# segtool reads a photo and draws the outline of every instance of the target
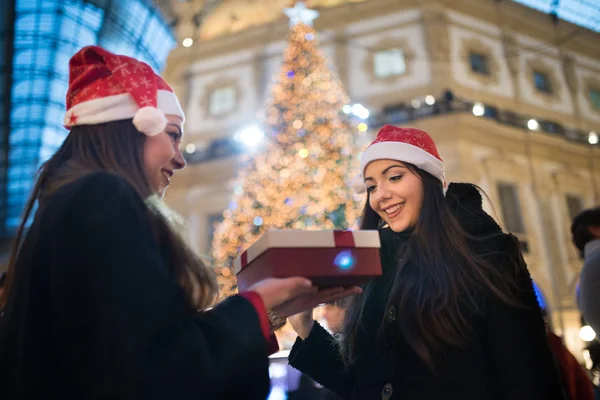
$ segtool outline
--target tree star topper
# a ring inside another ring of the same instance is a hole
[[[313,20],[319,16],[319,12],[315,10],[309,9],[306,6],[303,1],[298,1],[293,8],[288,8],[284,9],[284,13],[290,20],[290,28],[300,23],[302,23],[308,26],[313,26]]]

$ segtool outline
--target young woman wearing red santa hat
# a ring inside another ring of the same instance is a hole
[[[81,49],[71,60],[65,124],[71,130],[60,149],[41,168],[13,249],[1,306],[5,306],[0,328],[0,385],[3,399],[109,399],[265,399],[269,389],[268,359],[271,330],[285,317],[322,302],[345,296],[353,290],[336,289],[319,292],[304,278],[272,279],[259,282],[249,292],[233,296],[209,310],[218,292],[214,277],[177,234],[159,202],[174,174],[186,165],[179,148],[182,139],[184,115],[171,88],[145,63],[92,46]],[[37,203],[38,207],[28,232],[24,233],[25,224]]]
[[[382,242],[381,253],[383,276],[366,285],[362,294],[354,297],[348,309],[341,337],[332,337],[306,312],[289,319],[299,336],[289,356],[290,364],[346,399],[371,399],[542,400],[563,398],[557,371],[547,344],[545,327],[528,272],[515,237],[504,233],[495,221],[483,211],[481,195],[473,185],[452,183],[444,196],[445,182],[444,164],[431,137],[421,130],[384,126],[362,156],[360,188],[368,193],[362,217],[361,229],[379,229]]]

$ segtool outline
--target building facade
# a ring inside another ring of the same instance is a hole
[[[484,189],[491,201],[486,207],[510,231],[519,237],[529,269],[550,310],[554,329],[565,336],[568,345],[578,357],[583,344],[578,337],[581,322],[576,303],[576,286],[582,262],[570,241],[570,220],[580,210],[600,203],[600,148],[597,143],[600,124],[600,34],[553,18],[539,11],[508,1],[442,1],[399,2],[391,0],[372,0],[360,2],[338,2],[333,6],[320,8],[321,17],[315,21],[319,43],[352,99],[370,109],[368,124],[372,133],[385,123],[412,126],[426,130],[435,138],[447,167],[448,181],[471,181]],[[179,47],[171,53],[165,75],[183,101],[187,117],[185,142],[189,167],[180,173],[166,197],[169,204],[187,219],[186,236],[200,253],[209,254],[213,226],[229,203],[240,151],[229,140],[236,131],[262,118],[272,79],[279,70],[289,24],[283,16],[237,32],[217,35],[187,48]]]

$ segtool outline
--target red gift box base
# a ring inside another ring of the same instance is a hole
[[[299,276],[309,278],[316,286],[323,287],[350,286],[359,286],[381,275],[382,271],[379,254],[379,248],[272,248],[267,250],[241,270],[237,275],[238,291],[246,291],[250,286],[259,281],[270,277],[281,278]]]

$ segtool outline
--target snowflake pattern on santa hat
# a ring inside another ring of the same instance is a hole
[[[375,140],[370,145],[383,142],[399,142],[409,144],[422,149],[441,161],[443,161],[432,138],[425,132],[421,130],[413,128],[403,128],[390,125],[385,125],[380,130]]]

